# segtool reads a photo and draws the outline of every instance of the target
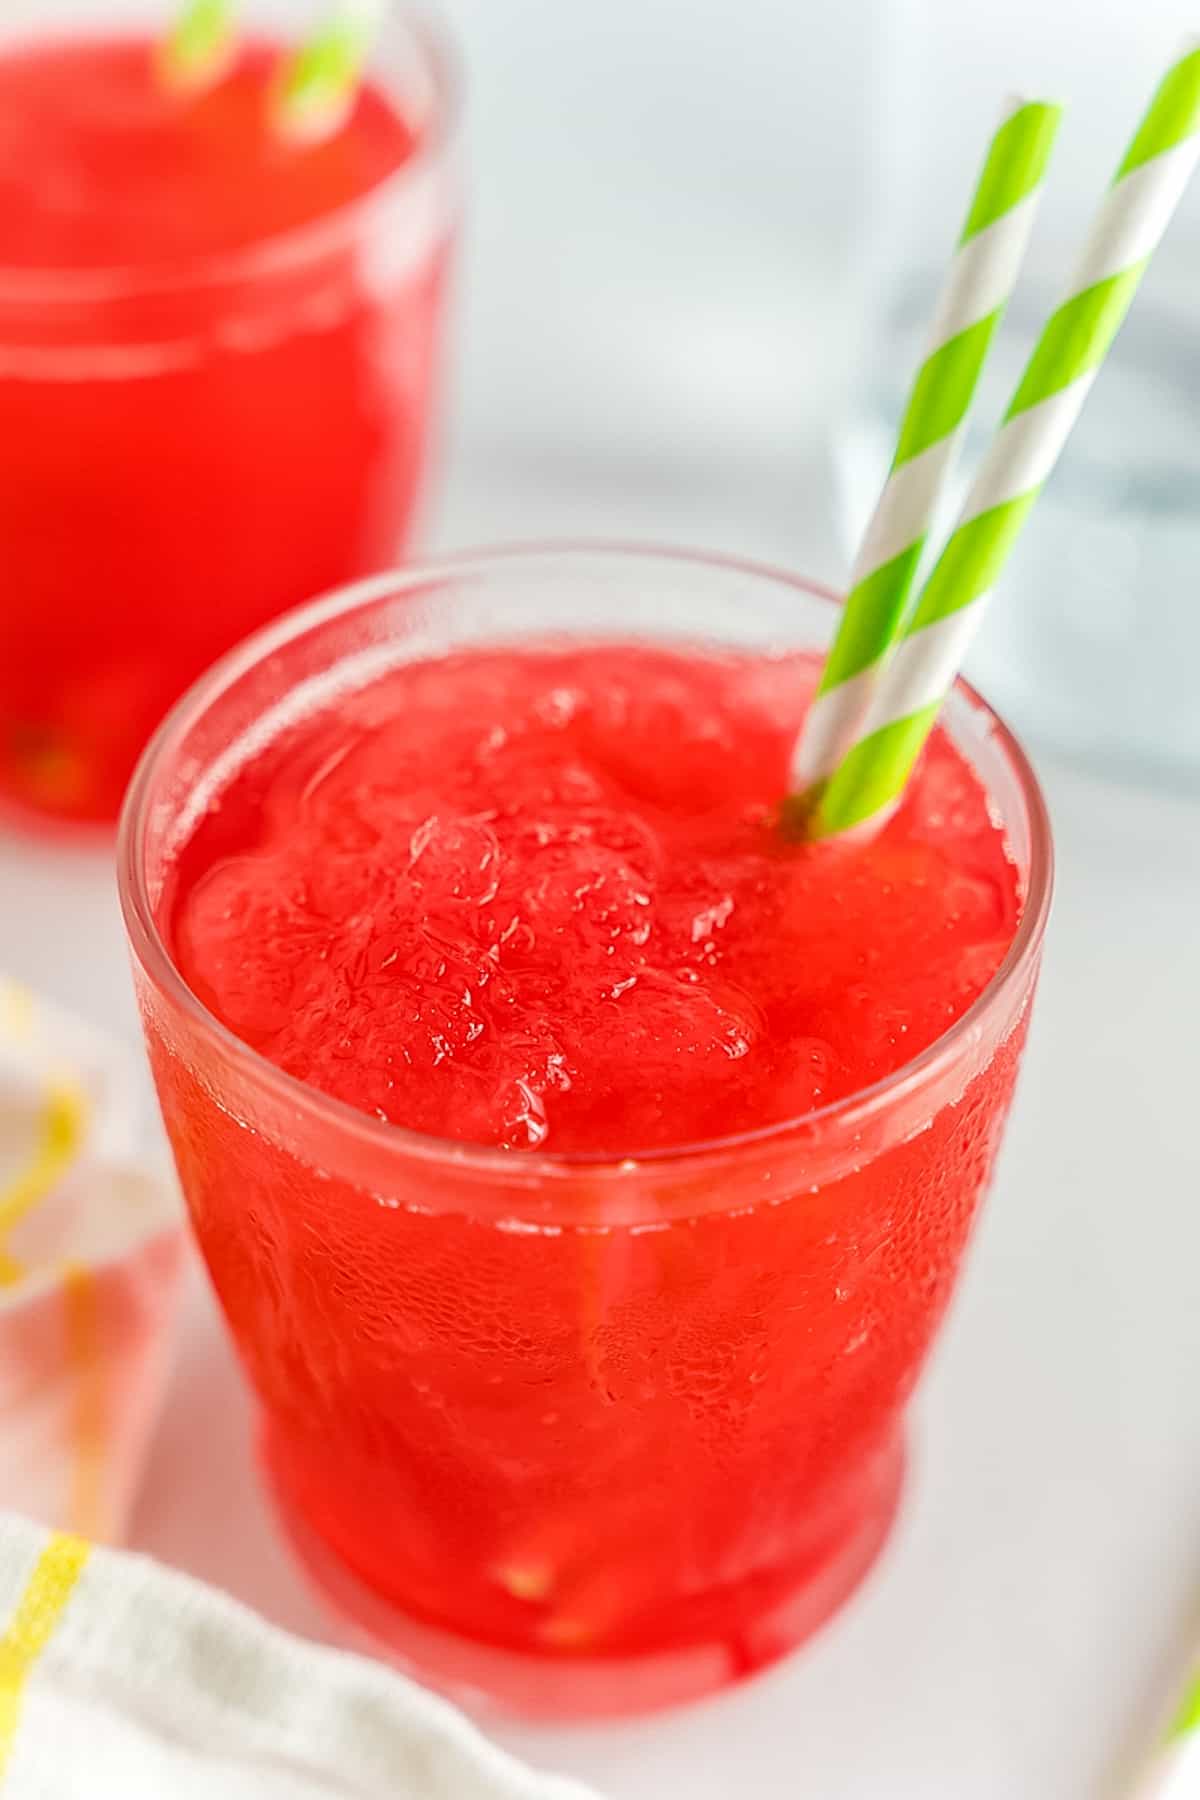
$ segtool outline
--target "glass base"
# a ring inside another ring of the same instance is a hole
[[[756,1616],[736,1618],[734,1630],[717,1640],[629,1656],[541,1655],[470,1639],[408,1615],[369,1588],[318,1535],[289,1500],[266,1455],[262,1461],[281,1521],[303,1568],[325,1599],[366,1633],[375,1652],[421,1683],[437,1690],[472,1711],[543,1720],[590,1719],[652,1712],[693,1701],[751,1676],[798,1648],[837,1612],[863,1581],[886,1541],[897,1512],[905,1469],[904,1441],[899,1435],[888,1453],[879,1459],[876,1484],[828,1557]]]

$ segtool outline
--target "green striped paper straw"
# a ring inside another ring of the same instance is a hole
[[[311,143],[333,135],[343,126],[354,104],[362,72],[386,8],[386,0],[341,0],[323,27],[288,60],[282,72],[275,94],[275,119],[282,133],[291,138]]]
[[[858,737],[827,782],[814,795],[804,818],[809,835],[829,835],[862,825],[891,810],[898,798],[982,618],[990,592],[1078,416],[1093,380],[1200,156],[1200,48],[1193,43],[1181,54],[1162,80],[1128,148],[1100,210],[1068,294],[1042,331],[999,430],[981,464],[956,525],[873,694]]]
[[[1193,1678],[1153,1760],[1136,1790],[1137,1800],[1193,1800],[1200,1791],[1200,1671]]]
[[[159,49],[160,68],[168,82],[183,88],[202,89],[218,81],[228,68],[236,44],[237,34],[234,0],[191,0],[183,9]]]
[[[840,625],[793,757],[791,789],[801,794],[829,775],[856,737],[887,652],[900,629],[937,500],[959,442],[962,429],[995,330],[1017,279],[1062,113],[1057,105],[1010,99],[990,144],[932,321],[926,349],[908,396],[890,472],[856,557]]]

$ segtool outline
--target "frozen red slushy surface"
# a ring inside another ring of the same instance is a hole
[[[515,1148],[615,1152],[701,1140],[783,1121],[856,1091],[912,1059],[970,1006],[1004,958],[1021,909],[1017,874],[981,784],[946,736],[936,733],[902,808],[873,843],[846,847],[789,844],[774,823],[792,741],[815,674],[810,660],[693,654],[624,643],[588,647],[479,650],[399,667],[306,720],[240,773],[189,843],[179,868],[171,931],[183,975],[222,1022],[285,1070],[370,1113],[426,1133]]]

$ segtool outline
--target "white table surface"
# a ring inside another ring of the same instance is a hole
[[[495,1735],[532,1761],[580,1774],[614,1799],[775,1800],[1102,1800],[1123,1757],[1136,1747],[1182,1649],[1200,1596],[1200,1303],[1200,1174],[1197,1024],[1200,996],[1200,803],[1112,785],[1042,762],[1059,842],[1059,888],[1032,1042],[995,1190],[914,1420],[914,1469],[900,1528],[867,1586],[813,1648],[737,1692],[672,1716],[592,1729],[494,1726]],[[249,1410],[203,1284],[194,1281],[178,1367],[134,1522],[133,1544],[222,1586],[294,1630],[337,1642],[340,1629],[305,1588],[276,1534],[252,1469]],[[107,852],[40,848],[0,838],[0,964],[134,1041],[136,1032]],[[474,542],[542,530],[599,530],[684,538],[800,559],[799,525],[783,509],[693,495],[607,495],[593,483],[534,492],[464,473],[451,485],[438,537]],[[837,573],[828,543],[813,572]]]

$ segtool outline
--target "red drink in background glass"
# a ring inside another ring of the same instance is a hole
[[[808,847],[783,840],[773,817],[833,606],[785,576],[700,559],[547,550],[384,579],[299,616],[226,661],[170,718],[132,788],[120,853],[126,914],[158,1090],[198,1238],[263,1411],[266,1463],[301,1552],[340,1601],[426,1676],[531,1711],[602,1712],[664,1704],[734,1680],[798,1643],[850,1593],[884,1540],[900,1487],[903,1409],[949,1294],[1007,1112],[1033,988],[1049,889],[1049,840],[1039,795],[1020,752],[978,700],[959,691],[900,812],[872,843]]]
[[[403,545],[422,471],[452,206],[447,136],[449,106],[439,59],[411,23],[384,31],[377,61],[346,126],[324,144],[288,145],[267,116],[282,47],[248,35],[229,73],[208,92],[181,96],[163,86],[150,37],[85,36],[75,7],[52,6],[42,28],[59,36],[0,38],[0,557],[6,594],[0,612],[0,809],[67,822],[112,820],[138,753],[169,705],[214,657],[277,613],[329,585],[389,564]]]

